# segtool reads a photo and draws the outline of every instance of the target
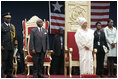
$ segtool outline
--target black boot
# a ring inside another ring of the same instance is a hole
[[[40,75],[39,73],[38,78],[44,78],[46,77],[41,74]]]
[[[103,73],[102,75],[101,73],[100,77],[104,77]]]
[[[115,75],[113,73],[114,65],[114,61],[112,59],[111,66],[111,77],[115,77]]]
[[[37,73],[33,73],[33,78],[38,78]]]
[[[1,71],[1,78],[5,78],[4,70],[2,68]]]
[[[5,75],[3,74],[1,74],[1,78],[5,78]]]
[[[12,75],[7,75],[6,79],[7,78],[17,78]]]

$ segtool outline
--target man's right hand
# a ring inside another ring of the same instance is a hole
[[[35,49],[33,49],[32,52],[34,55],[36,53]]]
[[[4,49],[3,45],[2,47],[1,45],[1,51],[5,50]]]

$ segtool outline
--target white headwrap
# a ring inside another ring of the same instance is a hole
[[[86,22],[88,21],[86,19],[82,17],[78,17],[76,21],[77,21],[77,23],[81,26]]]

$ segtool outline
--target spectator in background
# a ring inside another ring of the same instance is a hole
[[[54,66],[54,71],[56,75],[63,75],[64,73],[64,32],[62,28],[61,28],[57,31],[59,31],[59,34],[57,35],[55,35],[53,42],[54,58],[55,61]]]
[[[94,33],[94,49],[97,49],[96,59],[97,61],[97,67],[96,74],[99,75],[101,76],[99,77],[104,77],[103,73],[104,69],[104,64],[105,52],[103,48],[103,45],[107,47],[107,49],[109,49],[106,41],[105,34],[101,29],[101,24],[102,23],[98,22],[96,24],[96,31]],[[107,50],[107,52],[108,52],[108,51]]]
[[[111,19],[109,19],[107,23],[108,23],[106,27],[104,29],[105,34],[108,46],[109,46],[109,53],[107,55],[108,64],[107,62],[108,68],[108,76],[110,77],[114,77],[113,73],[114,63],[114,58],[117,57],[117,48],[116,43],[117,45],[117,32],[116,28],[113,27],[113,20]]]

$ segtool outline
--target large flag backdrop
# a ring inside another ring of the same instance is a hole
[[[107,21],[109,18],[109,11],[110,5],[110,1],[91,1],[91,28],[95,28],[96,26],[95,27],[96,22],[99,22],[97,21],[101,22],[103,28],[104,27],[107,25]]]
[[[65,26],[65,2],[63,1],[50,1],[49,4],[50,9],[49,7],[50,19],[50,34],[56,34],[59,32],[57,31],[59,28],[63,28],[64,30]],[[110,1],[91,1],[91,28],[95,29],[93,28],[97,27],[95,26],[96,22],[99,22],[97,21],[101,22],[103,28],[104,27],[107,25],[107,21],[109,18],[109,13],[110,5]]]
[[[49,8],[50,16],[50,33],[53,34],[57,34],[58,33],[58,29],[63,28],[61,29],[65,29],[65,2],[63,1],[51,1],[49,2],[49,6],[50,10]]]

